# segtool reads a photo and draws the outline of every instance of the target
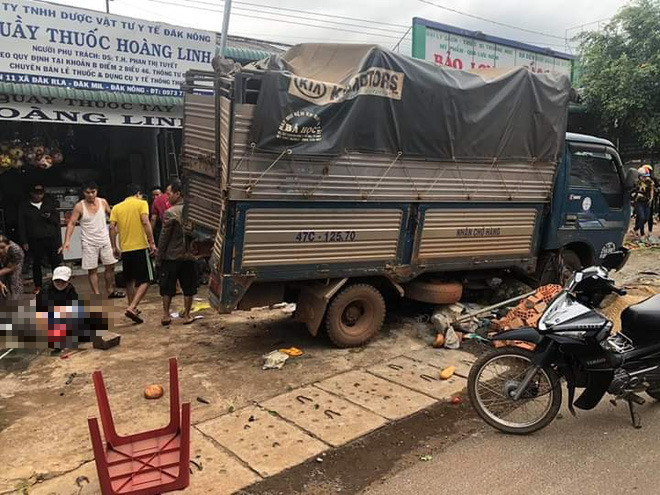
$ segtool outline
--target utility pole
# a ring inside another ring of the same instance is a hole
[[[223,17],[223,22],[221,34],[219,53],[220,57],[224,58],[225,54],[225,50],[227,42],[229,21],[231,9],[231,0],[225,0],[224,12]]]
[[[105,0],[106,8],[106,13],[110,14],[110,1],[113,1],[111,0]]]

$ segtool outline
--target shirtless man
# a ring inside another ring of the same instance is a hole
[[[111,208],[106,200],[98,197],[98,186],[92,181],[83,187],[84,199],[76,204],[68,223],[63,248],[66,252],[70,247],[70,242],[76,223],[80,222],[82,246],[82,268],[88,270],[88,276],[91,289],[94,294],[100,294],[98,275],[99,257],[104,267],[105,289],[109,298],[123,298],[124,294],[114,289],[114,265],[118,262],[114,256],[107,225],[107,219],[111,212]]]

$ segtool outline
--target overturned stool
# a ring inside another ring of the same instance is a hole
[[[154,430],[126,436],[119,436],[116,431],[101,371],[93,372],[93,379],[105,441],[104,446],[96,418],[89,418],[88,423],[102,495],[155,495],[186,488],[189,484],[190,436],[190,403],[184,403],[180,409],[177,361],[172,357],[169,361],[170,385],[170,421],[166,427]]]

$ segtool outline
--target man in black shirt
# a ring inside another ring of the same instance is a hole
[[[34,184],[30,191],[30,199],[20,206],[18,219],[19,235],[24,250],[32,255],[33,263],[33,281],[35,288],[35,293],[39,293],[43,283],[41,265],[45,256],[53,269],[62,263],[62,249],[60,219],[57,204],[53,199],[45,195],[44,186],[40,184]]]

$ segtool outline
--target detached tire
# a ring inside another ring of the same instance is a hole
[[[382,326],[386,312],[386,305],[380,292],[373,286],[366,284],[355,284],[345,288],[335,296],[328,309],[325,317],[328,336],[337,347],[344,348],[361,346],[373,338]]]
[[[431,304],[453,304],[459,302],[462,296],[463,290],[462,284],[458,282],[450,282],[431,279],[426,281],[420,280],[415,280],[409,283],[405,287],[405,296],[410,299]]]

